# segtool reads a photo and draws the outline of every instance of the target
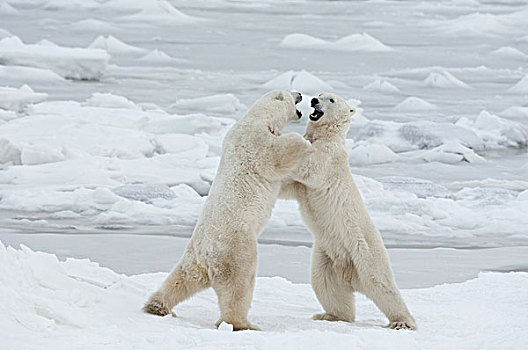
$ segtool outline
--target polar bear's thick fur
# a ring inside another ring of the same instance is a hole
[[[236,123],[224,138],[223,152],[217,173],[202,212],[183,257],[158,290],[150,298],[144,307],[144,311],[163,316],[169,314],[174,306],[202,290],[212,286],[217,295],[221,314],[216,326],[224,322],[232,324],[234,330],[259,329],[249,323],[247,316],[251,303],[257,266],[257,238],[269,219],[283,180],[288,176],[313,149],[310,143],[297,133],[279,135],[285,124],[301,117],[295,106],[301,99],[301,94],[278,89],[267,94],[257,101],[243,118]]]
[[[345,144],[345,139],[354,110],[340,97],[329,93],[324,93],[310,101],[314,111],[310,116],[305,136],[312,144],[315,150],[299,167],[293,178],[295,182],[285,181],[279,197],[297,199],[303,220],[314,236],[314,242],[311,272],[311,283],[318,299],[326,313],[313,315],[315,320],[345,321],[353,322],[355,318],[354,291],[361,292],[374,301],[378,308],[389,318],[389,328],[417,329],[416,322],[408,310],[396,286],[386,250],[379,232],[373,224],[351,175]]]

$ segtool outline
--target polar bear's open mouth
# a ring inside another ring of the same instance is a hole
[[[309,116],[310,120],[314,121],[318,121],[324,114],[324,112],[316,107],[315,105],[314,110]]]
[[[302,112],[300,110],[296,109],[296,113],[299,119],[302,117]]]

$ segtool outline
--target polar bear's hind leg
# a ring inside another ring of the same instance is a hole
[[[313,252],[311,274],[311,284],[318,299],[326,312],[312,316],[314,320],[340,321],[350,322],[354,322],[355,318],[355,309],[354,290],[351,282],[343,278],[342,274],[338,273],[332,261],[328,256],[316,243],[313,248]]]

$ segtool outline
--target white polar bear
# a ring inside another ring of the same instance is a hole
[[[380,234],[373,224],[351,175],[345,144],[345,140],[353,111],[341,97],[328,93],[324,93],[311,100],[311,105],[314,109],[307,127],[305,137],[311,142],[315,150],[299,167],[293,178],[295,182],[287,180],[284,184],[279,197],[297,199],[303,219],[314,236],[314,242],[311,272],[311,282],[317,297],[326,313],[313,315],[315,320],[345,321],[353,322],[355,318],[354,292],[358,291],[371,298],[390,321],[389,328],[417,329],[416,322],[408,310],[399,292],[394,280],[387,253]]]
[[[158,291],[153,294],[143,308],[146,312],[163,316],[169,314],[174,306],[201,290],[212,287],[217,294],[221,313],[217,327],[223,322],[233,325],[233,330],[259,329],[249,323],[247,316],[251,303],[257,266],[257,238],[269,219],[282,183],[313,149],[310,143],[297,133],[279,134],[288,121],[300,119],[301,115],[295,105],[301,101],[301,94],[285,90],[277,90],[266,94],[253,105],[246,115],[233,126],[224,139],[223,152],[216,177],[210,190],[209,195],[183,257],[164,282]]]

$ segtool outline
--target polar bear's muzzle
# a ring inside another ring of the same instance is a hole
[[[311,121],[317,121],[324,115],[324,111],[323,110],[320,102],[317,98],[313,98],[311,101],[311,107],[315,109],[314,110],[310,115],[309,117]]]

